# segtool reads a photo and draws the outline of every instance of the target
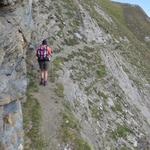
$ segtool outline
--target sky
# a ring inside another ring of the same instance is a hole
[[[143,9],[150,18],[150,0],[113,0],[113,1],[125,3],[136,4],[143,8]]]

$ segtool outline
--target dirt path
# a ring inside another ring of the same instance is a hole
[[[54,91],[55,86],[51,83],[47,83],[49,84],[45,87],[43,86],[39,86],[39,92],[33,95],[39,101],[42,111],[42,115],[41,130],[44,140],[46,143],[46,148],[42,149],[45,150],[57,150],[59,145],[58,146],[57,135],[58,127],[60,124],[60,112],[62,108],[62,104],[60,99],[56,95]]]

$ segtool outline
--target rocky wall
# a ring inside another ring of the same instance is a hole
[[[0,10],[0,149],[5,150],[14,150],[23,149],[23,130],[22,119],[21,100],[23,100],[25,96],[27,84],[26,73],[26,50],[29,40],[30,42],[30,38],[32,19],[32,15],[31,6],[32,2],[31,0],[23,1],[15,7],[13,6],[19,1],[15,0],[10,1],[4,0],[0,1],[0,7],[3,7]],[[10,12],[7,6],[5,9],[5,5],[9,6]],[[12,12],[11,7],[14,7]]]

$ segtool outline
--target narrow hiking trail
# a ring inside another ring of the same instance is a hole
[[[61,119],[60,117],[60,113],[62,109],[62,103],[60,99],[56,96],[54,87],[55,87],[52,82],[51,84],[50,81],[47,86],[39,86],[39,91],[38,93],[34,93],[33,95],[38,101],[41,107],[42,112],[41,116],[41,133],[46,146],[44,149],[45,150],[57,150],[59,145],[58,144],[58,140],[57,142],[58,137],[57,132],[58,131]]]

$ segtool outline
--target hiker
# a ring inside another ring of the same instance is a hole
[[[48,73],[48,68],[50,59],[52,52],[52,50],[49,46],[48,48],[47,41],[48,40],[43,40],[41,45],[37,48],[36,53],[37,58],[39,65],[40,71],[41,71],[40,75],[41,79],[40,81],[40,85],[44,85],[45,86],[47,85]]]

